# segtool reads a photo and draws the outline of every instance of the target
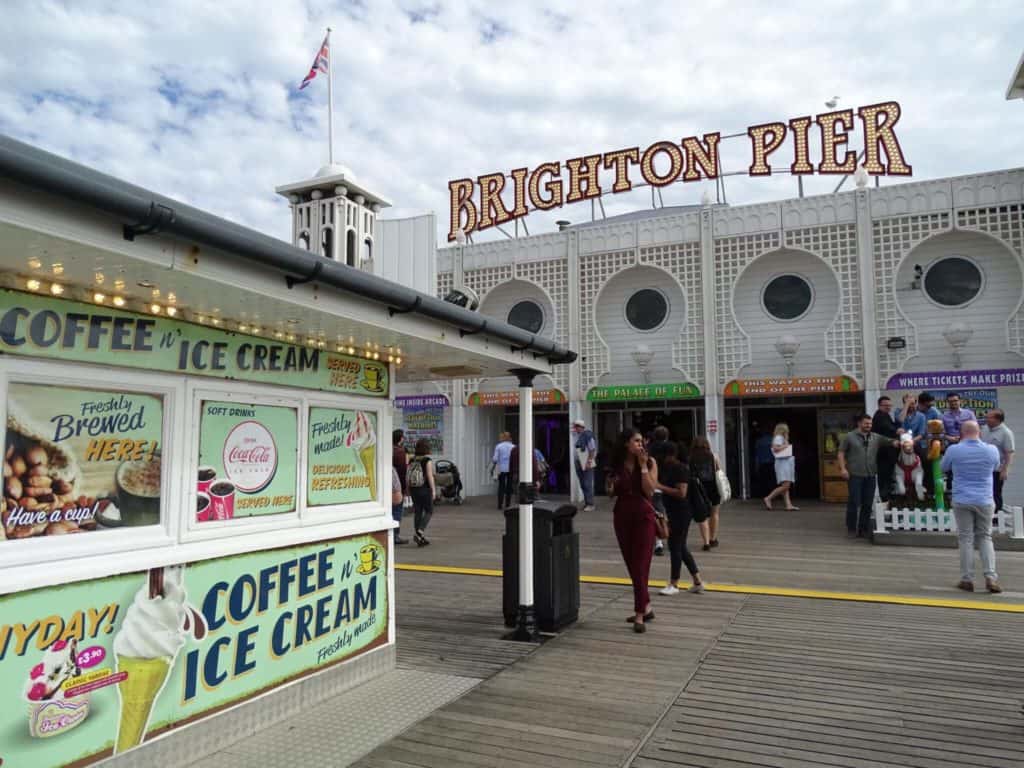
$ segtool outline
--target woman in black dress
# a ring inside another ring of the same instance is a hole
[[[709,517],[706,523],[701,523],[701,533],[704,540],[703,551],[708,551],[713,547],[718,547],[718,528],[721,499],[716,480],[716,473],[719,468],[718,460],[711,448],[709,441],[704,436],[696,436],[692,442],[689,459],[691,480],[699,481],[709,504]]]

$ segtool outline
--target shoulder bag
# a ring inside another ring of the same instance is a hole
[[[726,504],[731,498],[731,485],[725,472],[721,467],[717,456],[715,456],[715,481],[720,498],[720,504]]]

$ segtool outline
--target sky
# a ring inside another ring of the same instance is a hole
[[[772,3],[711,0],[700,2],[483,2],[240,0],[163,0],[158,4],[95,1],[5,0],[0,36],[0,132],[283,239],[291,237],[287,201],[274,193],[275,186],[308,178],[327,161],[327,85],[322,75],[300,93],[298,88],[331,25],[335,105],[335,155],[365,186],[394,203],[385,215],[399,218],[433,210],[438,216],[439,241],[448,228],[448,181],[711,132],[743,132],[749,125],[830,111],[823,102],[837,96],[842,109],[896,99],[904,110],[896,131],[916,180],[1024,166],[1024,101],[1005,101],[1007,85],[1024,47],[1024,4],[1017,2],[901,2],[829,0]],[[729,204],[793,198],[797,183],[786,175],[767,178],[728,177],[725,185]],[[591,205],[586,202],[526,217],[531,233],[553,231],[555,220],[590,221]],[[697,204],[710,183],[673,184],[662,191],[664,205]],[[607,216],[651,206],[648,190],[604,197]],[[746,138],[723,143],[724,171],[743,170],[750,161]],[[835,176],[805,179],[807,195],[833,191]],[[492,231],[476,235],[476,242],[503,236]],[[860,150],[860,133],[853,132],[850,148]]]

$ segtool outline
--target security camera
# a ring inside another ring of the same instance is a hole
[[[444,301],[474,311],[478,309],[480,302],[479,298],[476,292],[469,288],[464,287],[460,289],[453,289],[444,297]]]
[[[914,272],[914,276],[910,286],[911,290],[920,290],[923,277],[923,268],[919,265],[915,264],[913,268]]]

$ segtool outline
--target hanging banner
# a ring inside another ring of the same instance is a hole
[[[859,391],[858,382],[847,376],[835,377],[809,377],[746,379],[729,381],[724,390],[724,396],[729,397],[747,397],[842,393],[855,393]]]
[[[687,382],[678,382],[674,383],[592,387],[587,393],[587,400],[591,402],[602,402],[685,399],[699,398],[702,396],[698,387],[694,384]]]
[[[955,391],[960,397],[960,407],[974,412],[978,419],[982,419],[991,410],[998,408],[998,392],[994,389],[979,389],[937,390],[933,389],[928,391],[935,399],[934,406],[941,412],[948,412],[948,394]],[[896,404],[902,399],[898,396],[893,399]],[[911,394],[918,394],[917,389]]]
[[[69,765],[84,766],[129,750],[161,734],[385,644],[388,636],[387,550],[385,534],[374,534],[216,559],[0,596],[0,692],[7,714],[0,728],[0,756],[4,767],[56,768]]]
[[[965,387],[983,387],[1024,386],[1024,369],[994,369],[990,370],[924,372],[914,373],[902,373],[891,376],[886,385],[887,390],[930,390],[935,387],[956,391],[952,388]]]
[[[4,471],[3,533],[8,540],[106,530],[126,526],[155,525],[160,522],[162,479],[163,403],[160,397],[136,393],[92,390],[13,381],[8,387]]]
[[[474,392],[467,399],[467,406],[519,406],[519,395],[518,390],[513,391],[491,392]],[[565,395],[558,389],[546,390],[534,389],[532,399],[533,405],[543,405],[560,404],[566,402]]]
[[[394,407],[402,409],[408,409],[434,407],[443,408],[450,406],[450,402],[447,396],[438,394],[436,395],[399,396],[394,399]]]
[[[197,479],[197,522],[293,512],[296,508],[297,448],[298,415],[295,408],[221,401],[202,401],[199,434],[199,463]]]
[[[18,355],[231,379],[387,398],[389,392],[388,364],[221,330],[158,316],[146,316],[99,306],[0,289],[0,352]]]
[[[444,449],[443,435],[444,429],[444,408],[440,407],[429,406],[427,407],[406,407],[402,409],[402,426],[404,433],[403,445],[409,453],[413,453],[417,442],[422,439],[427,441],[430,445],[430,453],[435,456],[443,455]]]
[[[309,426],[307,496],[307,506],[323,506],[368,501],[376,498],[377,461],[377,443],[376,416],[372,413],[312,407],[309,413]]]

